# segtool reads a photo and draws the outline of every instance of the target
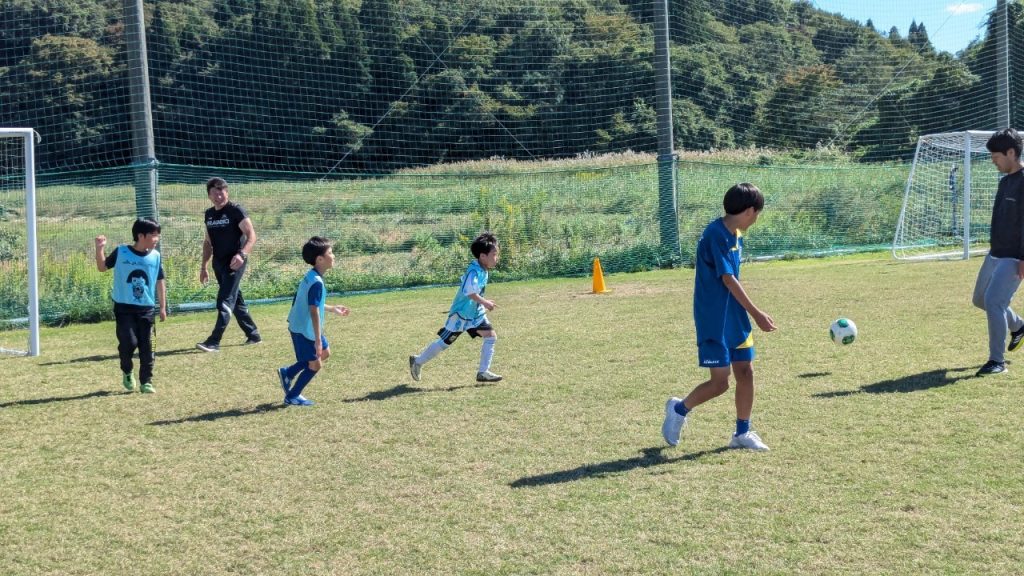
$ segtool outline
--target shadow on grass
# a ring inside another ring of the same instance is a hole
[[[877,394],[914,392],[948,385],[964,379],[974,377],[973,369],[963,368],[947,369],[943,368],[907,376],[901,378],[883,381],[863,386],[855,390],[824,392],[811,395],[820,398],[830,398],[841,397],[864,393]]]
[[[68,401],[83,400],[103,397],[115,395],[115,393],[108,391],[97,391],[89,393],[73,396],[29,399],[0,403],[0,408],[4,408],[16,406],[34,405]],[[117,395],[131,394],[128,392],[122,392]]]
[[[282,403],[265,403],[260,405],[250,408],[228,410],[192,416],[175,420],[169,420],[155,421],[148,424],[152,426],[161,426],[179,424],[193,422],[206,422],[213,421],[225,418],[232,418],[266,413],[276,411],[288,407]]]
[[[344,403],[351,403],[367,401],[379,401],[411,394],[446,392],[452,392],[464,389],[479,388],[493,386],[495,383],[478,383],[442,388],[420,388],[402,384],[389,389],[369,393],[362,397],[343,400]]]
[[[807,373],[803,373],[798,375],[799,378],[816,378],[821,377],[828,376],[832,374],[831,372],[809,372]]]
[[[685,461],[693,461],[709,455],[719,454],[728,450],[725,446],[710,450],[706,450],[671,458],[665,457],[662,453],[668,446],[641,449],[641,456],[594,464],[587,464],[576,468],[521,478],[510,483],[510,488],[532,487],[562,483],[610,475],[640,468],[644,468]]]
[[[112,355],[96,355],[77,358],[61,361],[56,361],[41,363],[40,366],[47,366],[89,362],[99,362],[119,359],[119,355],[114,354]],[[164,350],[157,350],[155,356],[160,357],[177,355],[189,353],[203,353],[193,348],[184,348],[186,349]],[[135,354],[133,357],[137,359],[139,355]]]

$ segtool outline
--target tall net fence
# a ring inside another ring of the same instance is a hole
[[[212,301],[212,291],[197,284],[206,178],[217,175],[230,181],[232,196],[248,209],[260,239],[246,278],[247,297],[287,297],[303,268],[298,247],[314,232],[335,239],[341,259],[331,289],[354,290],[453,282],[466,264],[469,240],[484,227],[497,230],[505,248],[499,279],[585,274],[596,256],[608,271],[643,270],[680,262],[660,245],[653,3],[647,0],[552,0],[443,2],[439,0],[158,0],[144,4],[153,130],[159,180],[157,199],[172,305]],[[682,263],[688,263],[699,230],[719,213],[723,191],[739,180],[754,181],[768,195],[768,209],[747,241],[755,258],[877,248],[892,241],[915,141],[920,134],[996,127],[1000,50],[1005,45],[1011,94],[1020,93],[1024,9],[1010,1],[1005,35],[994,17],[967,26],[955,18],[881,26],[893,11],[890,1],[860,2],[876,22],[860,22],[828,13],[825,2],[672,0],[668,3],[674,146],[683,153],[676,166]],[[11,0],[0,5],[0,125],[33,126],[44,138],[37,148],[43,313],[50,324],[109,315],[109,278],[95,272],[90,243],[97,234],[125,243],[139,206],[137,159],[133,155],[130,81],[140,62],[127,49],[124,2],[113,0]],[[9,211],[0,228],[14,246],[0,271],[19,266],[17,211]],[[953,31],[965,40],[956,55],[936,48],[929,38]],[[1019,99],[1010,98],[1010,118],[1018,118]]]

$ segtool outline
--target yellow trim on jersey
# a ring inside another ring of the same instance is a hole
[[[753,347],[753,338],[751,333],[744,342],[739,345],[734,348],[736,349],[744,349]]]

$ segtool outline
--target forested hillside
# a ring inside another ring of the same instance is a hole
[[[624,150],[655,151],[654,43],[650,0],[472,0],[161,0],[145,3],[157,156],[162,163],[321,172],[386,172],[405,167],[496,156],[530,159]],[[702,150],[754,146],[788,149],[833,146],[870,161],[906,157],[919,133],[994,126],[994,44],[984,36],[959,55],[935,53],[924,22],[886,31],[820,11],[809,2],[780,0],[670,0],[675,137],[677,148]],[[0,5],[0,125],[35,127],[44,137],[39,160],[43,170],[107,167],[130,164],[127,73],[129,64],[120,2],[107,0],[7,0]],[[1011,2],[1011,65],[1021,62],[1024,21],[1020,3]],[[1010,93],[1021,93],[1017,79]]]

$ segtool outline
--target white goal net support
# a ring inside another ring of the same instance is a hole
[[[898,260],[968,258],[972,254],[982,253],[987,250],[991,213],[999,177],[985,146],[993,131],[965,131],[925,135],[919,138],[909,177],[893,243],[893,254]]]
[[[38,258],[36,231],[36,194],[34,142],[35,132],[30,128],[0,128],[0,267],[9,268],[6,277],[24,279],[11,285],[0,285],[3,296],[4,313],[0,318],[0,354],[38,356],[40,352],[39,333]],[[27,344],[23,338],[27,330]]]

